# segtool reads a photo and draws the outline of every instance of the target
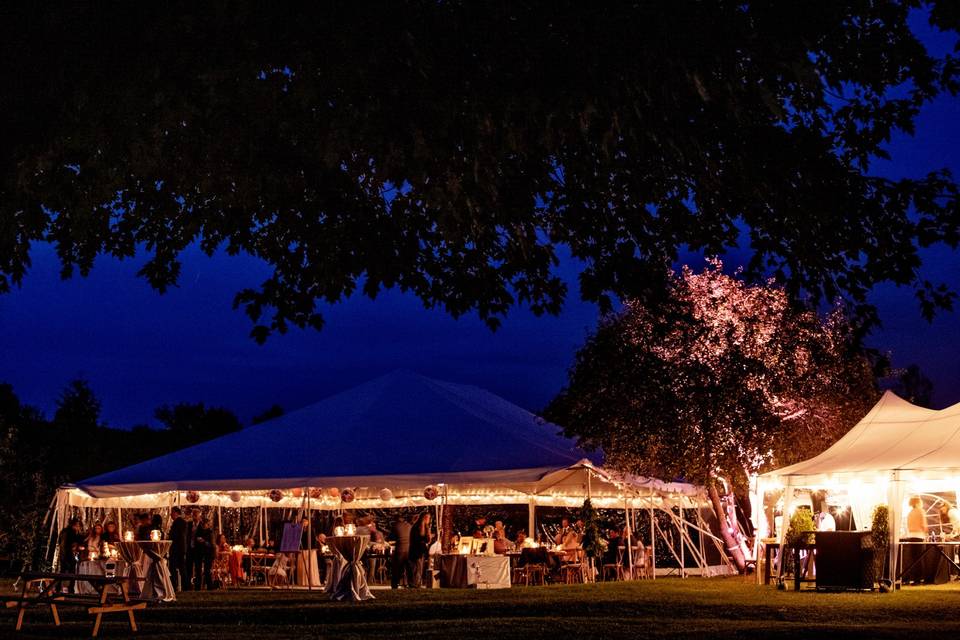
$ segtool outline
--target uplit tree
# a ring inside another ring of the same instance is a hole
[[[179,403],[173,406],[164,405],[156,409],[155,416],[170,433],[174,440],[184,446],[215,438],[240,429],[241,425],[235,414],[228,409],[217,407],[207,407],[202,403]]]
[[[956,180],[945,170],[903,178],[877,175],[873,160],[888,156],[891,136],[910,132],[923,105],[958,88],[957,57],[925,46],[915,25],[923,19],[954,37],[960,21],[957,0],[614,2],[474,2],[461,0],[243,5],[213,0],[168,6],[164,3],[7,3],[0,31],[0,291],[20,282],[30,265],[32,243],[54,243],[65,275],[92,270],[98,256],[143,257],[141,275],[161,292],[178,283],[184,250],[254,255],[271,270],[265,280],[246,283],[234,301],[250,315],[258,341],[290,326],[322,326],[318,304],[397,287],[455,315],[474,312],[493,326],[517,303],[541,313],[559,311],[568,287],[554,270],[561,254],[578,259],[580,295],[606,306],[617,299],[658,300],[664,289],[663,267],[687,246],[717,255],[741,241],[754,277],[775,273],[794,297],[803,292],[826,301],[842,294],[863,304],[874,283],[891,282],[914,287],[927,314],[954,301],[951,292],[925,280],[919,266],[922,246],[960,241]]]
[[[701,274],[686,268],[670,279],[669,302],[652,310],[643,304],[628,301],[621,312],[607,316],[577,355],[568,384],[548,408],[547,415],[588,447],[602,447],[609,465],[630,471],[670,478],[677,477],[706,484],[720,522],[727,521],[716,483],[723,476],[742,486],[749,475],[771,464],[783,464],[818,453],[845,432],[877,398],[873,360],[857,349],[856,335],[841,306],[824,315],[794,306],[783,289],[772,285],[752,286],[722,272],[722,264],[716,260]]]

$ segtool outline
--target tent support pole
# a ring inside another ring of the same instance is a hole
[[[656,580],[656,541],[654,508],[651,501],[650,512],[650,525],[651,547],[652,580]]]
[[[307,530],[307,548],[308,552],[306,560],[306,566],[308,591],[312,591],[313,574],[312,573],[313,561],[312,538],[312,522],[310,490],[308,486],[304,491],[306,498]]]
[[[628,564],[628,574],[632,580],[633,579],[634,571],[633,571],[632,548],[632,532],[630,520],[630,509],[628,501],[626,497],[624,500],[625,514],[627,554]]]
[[[532,540],[536,541],[537,537],[536,535],[535,522],[536,505],[535,498],[531,497],[528,503],[528,536],[530,536]]]

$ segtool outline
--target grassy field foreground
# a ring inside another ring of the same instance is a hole
[[[314,638],[387,638],[406,637],[457,639],[465,637],[530,638],[701,638],[705,637],[870,638],[938,636],[960,631],[960,617],[954,615],[960,605],[960,588],[914,588],[891,594],[836,594],[780,592],[741,578],[719,578],[541,587],[491,591],[431,590],[394,592],[377,590],[375,601],[351,604],[326,602],[320,594],[301,591],[228,591],[183,594],[177,603],[153,606],[139,616],[142,637],[157,638],[229,639]],[[22,638],[88,637],[90,619],[76,607],[63,611],[64,627],[54,627],[46,610],[30,610]],[[113,616],[101,632],[102,637],[130,637],[122,618]],[[0,618],[0,637],[13,637],[14,614],[7,610]]]

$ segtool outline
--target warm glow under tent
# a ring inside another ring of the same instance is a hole
[[[960,490],[960,403],[939,411],[918,407],[887,390],[873,408],[844,436],[824,452],[808,460],[761,475],[757,480],[757,501],[770,491],[784,489],[783,513],[789,513],[797,489],[823,490],[846,493],[858,527],[869,530],[873,508],[880,504],[889,505],[890,527],[894,540],[893,552],[900,537],[906,497],[915,494]],[[754,514],[763,512],[755,508]]]
[[[702,487],[618,473],[597,466],[553,425],[502,398],[473,386],[439,381],[407,371],[397,371],[275,419],[170,454],[62,487],[58,492],[51,527],[62,526],[75,509],[164,509],[189,502],[205,506],[277,508],[304,510],[371,509],[464,504],[528,504],[532,531],[536,506],[580,507],[588,496],[598,508],[659,510],[678,522],[679,539],[693,546],[689,531],[698,530],[712,540],[702,521],[685,523],[672,507],[696,509],[710,504]],[[427,486],[436,487],[439,497],[429,501],[423,494]],[[349,488],[355,497],[347,503],[339,495]],[[669,543],[679,558],[685,546]],[[705,553],[697,562],[705,570]]]

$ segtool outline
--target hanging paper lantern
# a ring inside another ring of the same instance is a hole
[[[279,502],[283,497],[283,492],[278,489],[273,489],[268,494],[269,498],[274,502]]]
[[[340,495],[340,491],[338,488],[332,487],[327,490],[328,491],[328,495],[333,498],[338,498]]]
[[[302,497],[303,490],[300,488],[294,488],[293,490],[292,488],[292,493],[293,497],[298,498]]]
[[[386,502],[390,501],[394,498],[392,491],[388,488],[384,488],[379,491],[379,496],[381,500]]]
[[[428,500],[433,500],[437,498],[438,492],[437,487],[430,485],[425,488],[423,493],[424,497]]]
[[[347,503],[352,502],[355,497],[354,490],[347,488],[342,490],[340,494],[341,501]]]
[[[323,498],[323,490],[320,488],[313,488],[310,492],[311,499],[319,500]]]
[[[188,491],[185,497],[188,503],[197,503],[200,498],[199,493],[195,491]]]
[[[241,494],[240,491],[230,491],[228,495],[231,501],[237,503],[235,502],[240,502],[241,498]]]

